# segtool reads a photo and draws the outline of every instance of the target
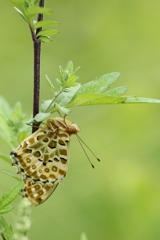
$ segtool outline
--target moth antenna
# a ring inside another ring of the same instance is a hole
[[[77,135],[76,135],[81,146],[88,160],[92,167],[93,169],[94,167],[94,166],[91,161],[87,153],[82,144],[83,142],[79,136]]]
[[[77,135],[79,142],[84,144],[93,155],[97,160],[98,161],[100,162],[100,160],[89,147],[80,137],[77,133],[76,137]],[[81,145],[82,147],[82,144]]]
[[[63,117],[62,114],[61,114],[59,110],[58,113],[62,119],[63,118],[65,121],[65,119],[67,115],[66,113]]]
[[[62,114],[61,114],[59,110],[58,113],[60,116],[61,117],[63,118]]]

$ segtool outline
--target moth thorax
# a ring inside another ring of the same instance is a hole
[[[74,123],[71,122],[71,121],[61,118],[54,118],[56,119],[52,119],[48,120],[48,125],[52,124],[50,125],[54,128],[53,129],[57,128],[57,131],[58,129],[68,133],[69,135],[73,134],[77,134],[80,130],[78,126]]]

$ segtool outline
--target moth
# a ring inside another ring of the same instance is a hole
[[[68,160],[69,150],[71,135],[76,134],[80,131],[79,127],[74,123],[68,120],[61,118],[54,118],[48,120],[46,124],[42,123],[37,131],[22,141],[18,148],[17,148],[11,152],[12,164],[14,166],[17,168],[17,173],[21,175],[22,179],[24,182],[24,186],[22,190],[22,196],[28,199],[32,206],[36,206],[42,203],[49,198],[59,184],[63,181],[68,169]]]

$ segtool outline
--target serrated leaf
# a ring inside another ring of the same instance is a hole
[[[13,173],[9,171],[4,169],[0,169],[0,172],[14,178],[19,181],[21,181],[21,179],[18,175]]]
[[[82,94],[78,96],[71,101],[66,107],[84,106],[90,105],[115,104],[119,104],[140,103],[160,103],[160,100],[156,99],[145,98],[139,97],[132,97],[134,96],[128,97],[130,96],[124,97],[126,96],[120,97],[117,96],[113,97],[107,96],[103,94]]]
[[[82,94],[80,95],[79,95],[75,98],[72,99],[74,100],[70,102],[66,107],[85,106],[90,105],[110,104],[112,104],[123,103],[125,98],[123,97],[110,97],[103,94]]]
[[[42,122],[43,121],[51,115],[51,113],[47,112],[49,113],[44,113],[40,112],[42,113],[38,113],[34,118],[36,122]]]
[[[0,199],[0,210],[2,209],[11,203],[19,194],[23,184],[22,180],[21,182],[20,182],[14,186],[9,189]]]
[[[42,31],[38,32],[37,37],[43,36],[47,37],[45,36],[49,36],[54,35],[59,33],[57,32],[59,31],[50,29],[46,29],[44,30],[40,30]]]
[[[54,26],[58,26],[59,24],[59,23],[55,21],[43,20],[41,21],[39,21],[34,24],[34,29],[40,28],[43,27]]]
[[[12,210],[13,208],[13,207],[9,205],[10,206],[7,206],[2,209],[0,209],[0,214],[4,214]]]
[[[0,234],[3,235],[3,239],[7,240],[11,240],[13,236],[12,227],[9,225],[8,224],[2,216],[0,218]]]
[[[76,97],[81,94],[87,94],[87,93],[91,94],[95,93],[97,94],[102,93],[108,89],[110,85],[116,81],[120,74],[116,72],[114,73],[112,73],[106,74],[100,77],[99,79],[91,81],[83,85],[82,86],[76,94],[76,96],[74,97]]]

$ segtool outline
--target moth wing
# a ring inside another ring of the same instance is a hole
[[[11,153],[11,156],[13,160],[12,165],[18,169],[17,173],[20,173],[25,184],[23,190],[22,188],[22,193],[23,197],[27,197],[30,202],[34,206],[38,205],[44,202],[54,191],[60,182],[62,182],[65,176],[68,169],[68,156],[70,137],[66,132],[64,138],[57,136],[50,136],[54,132],[47,134],[39,130],[33,134],[23,141],[20,146]]]
[[[61,181],[62,180],[57,180],[53,183],[55,184],[45,183],[47,184],[42,184],[42,182],[35,182],[31,179],[26,179],[24,187],[22,190],[22,196],[27,198],[30,202],[32,206],[36,206],[39,205],[48,199],[54,191]]]
[[[18,171],[21,175],[24,182],[26,178],[29,177],[35,180],[53,182],[58,179],[58,180],[62,180],[65,176],[68,169],[68,156],[70,136],[66,134],[67,141],[63,140],[57,136],[53,138],[46,137],[46,135],[43,136],[39,130],[39,135],[35,138],[34,133],[27,139],[22,142],[19,148],[15,149],[11,154],[13,161],[12,165],[17,167]],[[40,140],[38,142],[37,140],[40,136]]]

